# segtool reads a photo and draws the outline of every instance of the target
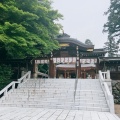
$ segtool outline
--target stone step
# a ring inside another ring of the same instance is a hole
[[[47,98],[52,97],[63,97],[67,98],[65,97],[70,98],[73,96],[75,95],[72,93],[66,94],[68,93],[63,94],[59,93],[60,94],[56,93],[42,93],[44,94],[40,93],[35,94],[37,93],[28,93],[30,94],[26,93],[19,93],[21,94],[17,93],[18,94],[14,93],[12,93],[7,96],[12,98],[13,97],[27,97],[25,96],[36,97],[34,98],[39,97],[49,97]],[[76,94],[76,98],[82,98],[95,99],[102,99],[106,97],[98,95],[87,94],[89,95],[80,94]]]
[[[69,93],[70,94],[64,93],[66,94],[58,93],[42,93],[44,94],[40,93],[35,94],[37,93],[28,93],[30,94],[26,93],[16,93],[18,94],[14,93],[12,93],[7,96],[12,98],[13,97],[22,97],[26,96],[35,97],[39,96],[37,97],[68,97],[70,98],[75,95],[72,93],[71,94]],[[85,94],[87,95],[83,94],[76,94],[76,98],[82,98],[95,99],[105,98],[104,95],[97,95],[87,94],[89,95]]]
[[[5,108],[5,106],[16,107],[27,107],[31,108],[29,107],[33,108],[31,107],[38,108],[50,108],[54,109],[52,108],[57,109],[66,109],[77,110],[81,110],[94,111],[107,112],[109,112],[109,108],[98,107],[94,107],[82,106],[71,106],[67,105],[69,106],[65,105],[55,105],[49,106],[51,105],[48,106],[47,104],[47,106],[35,104],[16,104],[4,103],[6,104],[1,104],[0,106],[4,106]]]
[[[101,90],[81,90],[77,89],[76,92],[77,93],[78,92],[79,93],[83,92],[90,93],[105,93]]]
[[[50,95],[54,95],[52,94],[57,95],[62,95],[60,94],[65,95],[67,94],[68,95],[73,95],[74,93],[74,91],[66,92],[57,91],[53,92],[49,92],[37,91],[28,91],[30,92],[26,91],[27,92],[23,91],[13,91],[15,92],[11,91],[8,95],[17,95],[15,94],[20,95],[29,95],[27,94],[34,95],[43,95],[41,94],[45,95],[43,94]],[[99,93],[90,93],[86,92],[88,93],[84,92],[76,92],[76,96],[104,96],[104,94],[102,93],[97,94]]]
[[[65,89],[45,89],[47,88],[42,89],[38,89],[30,88],[32,89],[25,88],[23,89],[15,89],[11,91],[25,91],[25,92],[29,90],[30,91],[35,91],[33,92],[37,91],[41,91],[46,92],[44,91],[48,92],[52,92],[55,91],[55,92],[59,91],[68,92],[73,92],[74,90],[69,89],[71,90]],[[105,93],[101,90],[81,90],[77,89],[76,92],[77,93],[78,92],[79,93],[83,92],[86,93],[84,92],[89,93]]]
[[[69,87],[71,86],[67,87],[63,87],[65,86],[60,87],[54,86],[50,87],[46,87],[40,86],[42,87],[36,86],[23,86],[19,87],[22,89],[23,87],[23,89],[26,88],[34,88],[47,89],[69,89],[67,90],[73,89],[74,91],[74,87]],[[96,90],[97,90],[97,89],[96,88]]]
[[[73,86],[74,85],[74,81],[72,84],[71,82],[69,83],[66,82],[66,83],[59,82],[61,83],[57,82],[44,82],[46,83],[33,82],[32,83],[30,82],[31,83],[27,82],[26,83],[22,83],[22,85],[42,85],[49,86],[56,85],[54,86],[58,85],[62,86],[63,84],[64,86],[67,85]],[[97,83],[88,83],[90,84],[86,83],[78,83],[78,86],[82,86],[80,85],[85,86],[100,86],[100,83],[95,84]]]
[[[106,99],[100,83],[99,80],[95,80],[91,79],[92,80],[79,79],[78,81],[75,99],[75,102],[74,99],[74,92],[75,79],[47,79],[43,80],[37,79],[36,80],[30,79],[31,80],[27,80],[27,81],[20,84],[19,89],[15,89],[10,91],[7,96],[0,100],[0,106],[20,107],[24,107],[47,108],[64,109],[83,110],[102,111],[108,112],[109,111]]]
[[[73,102],[74,101],[72,97],[71,99],[62,98],[58,97],[60,98],[34,98],[26,97],[22,98],[24,97],[20,98],[17,97],[17,98],[12,99],[14,98],[8,98],[4,100],[7,101],[7,100],[10,101],[29,101],[27,100],[32,101],[39,101],[37,102],[43,101],[43,100],[48,102],[59,101],[64,101],[62,102],[66,101],[70,101]],[[80,102],[84,103],[82,102],[87,103],[106,103],[104,104],[108,103],[104,100],[100,99],[96,100],[98,99],[94,100],[95,99],[91,100],[93,99],[90,100],[82,98],[84,99],[81,99],[77,98],[76,97],[75,102],[80,103]],[[2,102],[4,101],[3,99]]]
[[[44,101],[40,102],[34,101],[36,102],[30,101],[5,101],[7,102],[2,102],[1,105],[8,104],[17,104],[15,105],[19,104],[23,105],[27,104],[31,104],[35,105],[33,104],[44,106],[49,106],[49,105],[53,106],[57,105],[55,106],[60,105],[64,105],[65,107],[65,105],[69,106],[67,105],[72,106],[83,106],[88,107],[86,106],[93,107],[101,107],[102,105],[102,108],[108,108],[108,105],[106,104],[90,103],[81,103],[83,102],[79,103],[69,102],[70,101],[66,102],[68,101],[64,102],[60,102],[58,101],[50,102]]]
[[[15,92],[16,93],[29,93],[27,92],[32,93],[73,93],[74,91],[75,90],[70,90],[56,89],[34,89],[30,88],[32,89],[20,89],[12,90],[11,93]]]
[[[34,84],[39,85],[39,84],[42,85],[62,85],[60,86],[65,85],[63,86],[68,85],[75,85],[73,84],[74,82],[71,84],[71,81],[70,83],[64,82],[65,83],[61,82],[40,82],[42,83],[38,82],[24,82],[26,83],[22,83],[22,85],[36,85]]]
[[[38,83],[42,82],[40,83],[68,83],[66,84],[70,83],[74,83],[75,81],[75,79],[69,80],[71,79],[64,80],[66,79],[62,80],[57,79],[55,80],[56,79],[52,80],[47,79],[45,80],[27,80],[26,84],[27,83],[36,83],[34,82]],[[99,83],[101,82],[98,80],[92,80],[94,79],[90,80],[85,80],[79,79],[78,81],[78,85],[79,83],[83,84],[81,83],[87,84],[85,83],[90,84],[91,84],[94,83],[92,84]]]
[[[38,92],[36,91],[40,92],[40,91],[44,92],[42,91],[47,92],[58,92],[56,91],[60,92],[58,91],[65,92],[70,92],[74,91],[74,88],[54,88],[56,87],[52,88],[39,88],[35,87],[37,88],[32,87],[34,88],[30,87],[28,88],[21,88],[16,90],[17,91],[23,91],[28,92],[28,90],[31,91]],[[102,89],[79,89],[79,88],[75,91],[77,92],[81,92],[94,93],[103,93]],[[15,90],[14,90],[14,91],[15,91]]]
[[[56,98],[57,97],[53,98],[55,97],[51,98],[53,97],[47,98],[49,97],[42,97],[44,98],[40,97],[31,97],[25,96],[27,97],[15,97],[11,98],[13,97],[8,97],[1,100],[2,102],[7,101],[35,101],[39,102],[44,100],[45,101],[51,102],[56,101],[64,101],[62,102],[66,101],[64,102],[69,101],[74,102],[74,98],[73,97],[69,98],[71,97],[62,97],[64,98],[60,97]],[[108,103],[103,99],[92,99],[88,100],[88,98],[76,98],[75,101],[77,103],[82,103],[80,102],[85,103],[95,103],[93,102],[98,103]]]
[[[12,101],[22,100],[20,101],[29,100],[27,99],[34,101],[38,101],[42,100],[49,101],[56,101],[57,100],[58,101],[63,100],[63,101],[67,99],[67,101],[73,101],[73,97],[69,98],[71,97],[56,97],[58,98],[54,97],[53,98],[51,97],[31,97],[25,96],[27,97],[16,97],[10,98],[10,97],[6,99],[3,100],[12,100],[10,101],[14,100]],[[93,101],[97,103],[103,102],[101,103],[107,103],[103,101],[105,101],[105,98],[97,98],[95,99],[91,98],[91,99],[87,98],[86,100],[86,98],[75,98],[75,101],[78,102],[83,101],[84,99],[84,101],[89,103],[89,102],[90,101],[91,103]],[[88,101],[87,99],[90,100]]]

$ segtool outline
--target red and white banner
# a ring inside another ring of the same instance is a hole
[[[60,57],[62,58],[58,57],[60,58],[53,58],[53,62],[56,63],[76,63],[76,57]],[[84,64],[91,63],[97,63],[97,59],[80,59],[80,63]],[[39,60],[35,60],[35,64],[48,64],[49,63],[49,59],[43,59]]]

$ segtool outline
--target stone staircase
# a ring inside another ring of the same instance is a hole
[[[110,111],[108,107],[106,99],[103,91],[101,87],[100,81],[97,79],[79,79],[78,81],[76,93],[74,102],[74,89],[75,79],[43,79],[45,80],[39,79],[29,79],[25,82],[21,83],[18,87],[17,89],[13,89],[9,92],[8,92],[7,96],[2,97],[0,100],[0,106],[18,107],[23,107],[46,108],[63,109],[82,110],[99,111],[108,112]]]
[[[103,91],[99,80],[97,79],[80,79],[79,78],[76,92],[75,103],[75,108],[77,109],[88,110],[95,111],[108,112],[109,110],[105,96]]]

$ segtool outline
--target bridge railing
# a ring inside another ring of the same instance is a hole
[[[113,96],[111,91],[110,93],[110,88],[108,86],[107,81],[111,82],[109,81],[111,81],[110,76],[110,71],[106,71],[106,72],[99,71],[99,79],[103,90],[107,101],[107,103],[109,107],[111,113],[114,113],[114,101]]]
[[[0,91],[0,98],[4,96],[8,96],[7,95],[10,90],[17,88],[15,87],[17,83],[18,85],[18,86],[23,82],[27,80],[28,79],[30,79],[31,75],[31,71],[28,71],[24,76],[19,79],[17,80],[19,81],[14,81],[9,84],[4,88]]]

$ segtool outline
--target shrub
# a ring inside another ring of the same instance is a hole
[[[0,90],[5,87],[5,86],[11,82],[10,77],[11,79],[12,73],[11,66],[10,65],[6,65],[2,64],[0,66]]]

